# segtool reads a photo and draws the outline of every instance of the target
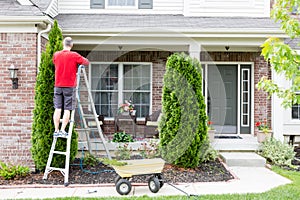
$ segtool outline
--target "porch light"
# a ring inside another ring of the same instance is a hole
[[[18,89],[18,81],[17,74],[18,68],[16,68],[12,63],[11,66],[7,69],[9,70],[10,78],[12,81],[12,88],[14,89]]]

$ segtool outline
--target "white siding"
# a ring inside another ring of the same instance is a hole
[[[186,0],[185,5],[185,15],[188,16],[235,16],[256,17],[269,17],[270,4],[270,0],[212,0]]]
[[[97,13],[106,14],[110,13],[131,14],[183,14],[183,8],[184,0],[172,0],[174,1],[166,0],[153,0],[153,9],[138,9],[138,1],[136,1],[136,7],[132,8],[115,8],[106,6],[106,8],[104,9],[90,9],[90,0],[59,0],[58,3],[59,13]]]
[[[46,13],[50,15],[52,17],[54,17],[58,15],[58,0],[52,0],[52,1],[49,5],[49,6],[46,11]]]

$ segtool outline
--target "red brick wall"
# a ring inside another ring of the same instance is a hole
[[[36,80],[36,50],[37,52],[36,40],[37,34],[13,33],[0,33],[0,56],[1,60],[0,81],[0,150],[0,160],[6,162],[16,163],[33,167],[30,150],[31,145],[30,141],[31,137],[32,113],[34,105],[34,88]],[[12,89],[12,82],[9,77],[8,68],[12,62],[18,68],[19,88],[17,89]]]

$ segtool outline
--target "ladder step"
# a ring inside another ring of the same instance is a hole
[[[53,153],[62,155],[66,155],[68,153],[64,152],[58,151],[53,151]]]
[[[79,103],[82,105],[92,105],[92,103],[88,101],[80,101]]]
[[[75,130],[79,132],[84,131],[98,131],[98,129],[96,128],[76,128]]]
[[[67,169],[63,168],[49,167],[47,167],[46,170],[52,170],[65,171]]]

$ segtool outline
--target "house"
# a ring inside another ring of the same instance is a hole
[[[280,101],[275,98],[268,99],[266,93],[257,90],[255,86],[262,76],[275,77],[268,64],[260,54],[262,43],[270,36],[276,36],[283,39],[287,37],[270,18],[270,0],[175,0],[171,2],[166,0],[20,0],[2,0],[0,14],[1,45],[0,96],[0,160],[15,162],[28,165],[33,165],[30,153],[30,143],[32,119],[32,112],[34,105],[34,88],[41,52],[47,41],[47,35],[55,18],[61,28],[64,36],[72,36],[75,44],[73,49],[90,60],[89,75],[97,111],[105,117],[104,132],[113,133],[114,114],[120,103],[130,98],[136,106],[138,122],[142,123],[144,117],[161,108],[163,78],[167,57],[175,52],[185,52],[201,61],[203,69],[203,92],[207,106],[207,113],[220,133],[249,134],[256,135],[255,122],[265,120],[272,125],[275,137],[283,140],[283,132],[298,131],[300,127],[299,107],[292,109],[299,112],[293,115],[291,110],[281,111]],[[18,89],[13,89],[8,70],[12,63],[18,70]]]

